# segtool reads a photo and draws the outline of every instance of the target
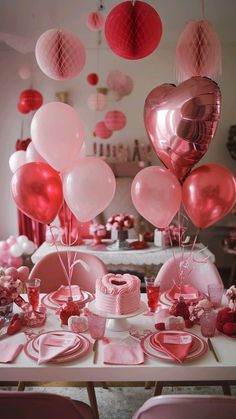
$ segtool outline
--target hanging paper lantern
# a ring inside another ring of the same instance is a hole
[[[106,83],[109,89],[112,90],[117,91],[121,86],[125,84],[126,80],[126,75],[120,71],[118,70],[113,70],[109,72],[107,76]]]
[[[97,74],[95,73],[91,73],[89,74],[88,74],[87,78],[87,82],[91,85],[97,85],[99,78]]]
[[[41,35],[37,42],[35,51],[37,63],[42,71],[49,77],[56,80],[67,80],[79,75],[85,64],[85,50],[83,44],[77,36],[71,32],[53,29],[45,32]]]
[[[210,79],[221,72],[221,47],[219,39],[210,22],[206,20],[201,20],[199,21],[192,21],[188,23],[178,39],[176,50],[176,60],[177,80],[182,81],[195,76],[208,76]]]
[[[87,17],[87,27],[92,31],[100,31],[103,27],[104,23],[104,19],[102,13],[98,12],[91,12]]]
[[[43,97],[41,93],[39,91],[31,89],[29,89],[24,91],[20,94],[20,96],[19,101],[20,105],[26,108],[29,108],[30,111],[33,111],[38,110],[43,103]]]
[[[142,1],[125,1],[113,8],[107,17],[105,24],[105,35],[109,46],[115,54],[124,58],[134,60],[144,58],[153,52],[157,47],[160,41],[162,33],[162,23],[159,15],[153,7]]]
[[[31,71],[30,67],[29,67],[25,65],[26,66],[21,66],[18,71],[18,73],[19,77],[23,80],[25,80],[29,79],[31,75]]]
[[[107,139],[110,138],[112,134],[112,130],[108,129],[104,122],[102,121],[101,121],[97,123],[95,129],[95,136],[103,139]]]
[[[123,84],[117,89],[118,97],[121,98],[124,96],[127,96],[132,92],[133,88],[133,81],[131,77],[127,76],[126,75],[126,80],[124,84]]]
[[[104,120],[105,124],[107,128],[113,131],[115,131],[123,129],[126,124],[126,117],[124,113],[119,111],[110,111],[106,113]]]
[[[92,93],[88,98],[88,108],[94,111],[103,111],[106,107],[107,103],[107,99],[105,95],[101,93]]]

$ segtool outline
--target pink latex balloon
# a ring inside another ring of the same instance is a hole
[[[182,194],[183,198],[183,204],[186,212],[194,224],[201,229],[206,228],[214,224],[230,212],[235,204],[236,198],[236,183],[233,174],[224,166],[216,164],[206,164],[195,169],[187,178],[183,184],[183,190]]]
[[[181,202],[181,186],[175,175],[167,169],[156,166],[151,166],[140,171],[135,177],[132,183],[131,190],[131,195],[133,203],[137,210],[142,216],[156,227],[161,229],[167,227],[179,209]]]
[[[26,150],[26,161],[27,163],[34,162],[46,162],[46,161],[37,151],[32,141],[28,146]]]
[[[29,274],[29,268],[26,266],[20,266],[17,270],[18,274],[18,278],[23,281],[26,282],[28,278]]]
[[[20,166],[26,164],[26,153],[24,150],[20,150],[15,152],[10,156],[9,161],[9,166],[13,174]]]
[[[18,208],[29,217],[42,223],[49,224],[54,220],[63,202],[62,183],[59,174],[51,167],[46,163],[39,162],[35,163],[28,163],[17,170],[13,176],[11,184],[12,195]]]
[[[191,169],[204,155],[207,152],[209,145],[213,138],[218,124],[220,113],[221,96],[219,87],[215,82],[207,78],[199,77],[194,77],[177,86],[169,84],[164,84],[153,89],[146,99],[144,110],[144,118],[146,129],[152,144],[157,155],[162,162],[167,167],[181,180],[189,173]]]
[[[105,209],[113,199],[116,187],[116,181],[112,170],[103,160],[96,157],[86,157],[79,160],[78,164],[69,172],[63,175],[63,191],[65,200],[70,209],[79,221],[83,222],[91,220]]]
[[[63,172],[69,169],[75,164],[84,140],[84,132],[82,123],[79,114],[69,105],[59,102],[51,102],[41,107],[34,115],[31,125],[31,135],[34,146],[40,155],[55,169],[61,172]]]
[[[8,250],[10,246],[9,245],[7,242],[2,240],[1,242],[0,240],[0,251],[4,251]]]
[[[6,241],[6,242],[8,246],[8,248],[12,247],[10,246],[16,243],[17,241],[16,237],[14,236],[9,236],[7,240]]]
[[[49,77],[56,80],[68,80],[78,75],[84,67],[86,58],[85,49],[81,41],[74,33],[67,31],[55,29],[51,29],[43,33],[38,40],[36,44],[35,53],[37,62],[41,70]]]

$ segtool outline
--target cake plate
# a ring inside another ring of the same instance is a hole
[[[106,327],[111,331],[117,332],[129,330],[131,326],[127,319],[130,317],[134,317],[141,314],[146,310],[147,310],[147,304],[142,301],[140,301],[140,305],[139,309],[134,312],[128,314],[120,315],[112,314],[108,314],[100,310],[95,307],[95,300],[91,302],[90,302],[88,306],[88,307],[93,313],[107,318],[108,320]]]

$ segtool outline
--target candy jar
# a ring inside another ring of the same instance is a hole
[[[77,302],[74,302],[72,297],[68,297],[68,299],[67,303],[64,304],[60,312],[60,318],[63,326],[64,325],[68,325],[68,321],[69,317],[74,316],[79,316],[80,314],[80,310],[79,306]]]

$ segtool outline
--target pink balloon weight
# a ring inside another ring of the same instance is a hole
[[[131,195],[133,203],[137,210],[142,216],[156,227],[161,229],[167,227],[179,209],[181,202],[181,186],[175,175],[167,169],[156,166],[151,166],[140,171],[135,177],[132,183],[131,190]]]
[[[69,105],[59,102],[51,102],[41,107],[34,115],[31,125],[31,135],[33,143],[38,153],[55,169],[61,172],[63,172],[69,169],[75,164],[84,140],[84,129],[79,114]]]
[[[67,31],[63,31],[56,29],[52,29],[43,33],[38,40],[36,44],[35,53],[37,62],[41,70],[49,77],[56,80],[68,80],[78,75],[82,70],[85,64],[86,57],[85,54],[85,49],[81,41],[74,33]]]
[[[15,152],[10,156],[9,161],[9,166],[12,173],[16,173],[14,172],[21,166],[25,164],[26,164],[26,153],[24,150],[20,150]]]
[[[51,167],[46,163],[38,162],[36,163],[28,163],[17,170],[13,176],[11,184],[12,195],[18,208],[29,217],[42,223],[49,224],[54,220],[62,204],[63,200],[62,183],[59,174]]]
[[[87,157],[80,159],[77,166],[63,176],[63,188],[65,200],[70,209],[80,222],[84,222],[89,221],[102,212],[111,202],[114,196],[116,185],[114,174],[110,167],[101,159],[94,157]]]
[[[213,138],[218,124],[220,114],[221,96],[219,87],[215,82],[207,78],[198,77],[194,77],[177,86],[169,84],[164,84],[153,89],[145,100],[144,115],[145,126],[151,142],[157,155],[162,162],[167,167],[181,180],[189,173],[191,169],[204,155],[207,152],[209,145]]]
[[[234,177],[230,170],[221,165],[215,164],[206,164],[195,169],[187,178],[183,184],[183,205],[187,214],[195,225],[196,226],[201,229],[206,228],[214,224],[230,212],[235,204],[236,200],[236,182]]]
[[[34,162],[46,162],[46,161],[37,151],[32,141],[28,146],[26,150],[26,161],[27,163]]]

